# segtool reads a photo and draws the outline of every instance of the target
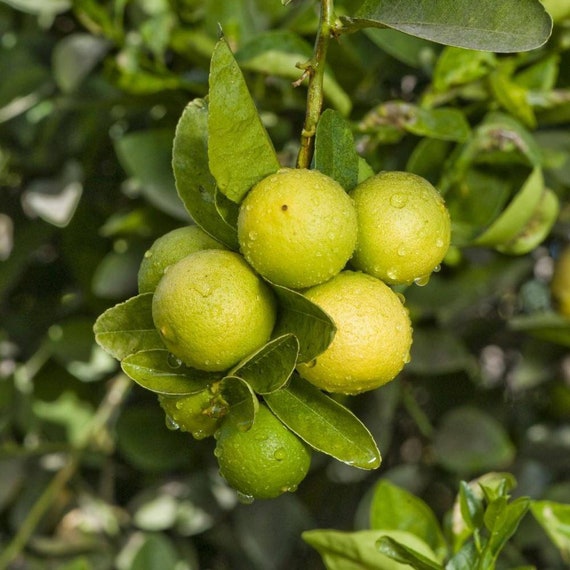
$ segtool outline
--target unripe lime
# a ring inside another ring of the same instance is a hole
[[[450,245],[451,231],[450,217],[440,194],[428,181],[417,175],[405,172],[381,172],[358,185],[351,193],[357,210],[359,227],[357,247],[351,262],[353,266],[390,284],[425,284],[433,270],[441,263]]]
[[[247,195],[240,207],[238,219],[238,237],[242,253],[258,273],[277,284],[296,289],[308,287],[328,280],[341,270],[353,253],[357,235],[357,220],[352,200],[336,181],[316,170],[298,169],[283,169],[259,182]]]
[[[271,290],[254,272],[241,256],[235,252],[211,249],[193,253],[168,268],[155,291],[152,304],[152,314],[155,325],[169,351],[189,366],[206,371],[225,371],[267,342],[274,326],[276,315],[275,301]]]
[[[275,416],[265,405],[260,404],[252,427],[247,431],[240,431],[231,420],[229,415],[215,435],[217,440],[215,452],[220,468],[220,473],[232,487],[241,493],[244,497],[266,499],[273,498],[287,491],[294,491],[306,475],[309,469],[311,456],[309,448]]]
[[[374,389],[394,379],[408,361],[412,338],[412,330],[409,315],[399,296],[380,280],[360,272],[344,271],[329,281],[306,291],[305,296],[318,305],[333,319],[337,329],[331,345],[312,362],[298,365],[297,369],[301,376],[324,391],[355,394]]]
[[[138,272],[138,287],[139,293],[153,292],[168,267],[190,254],[200,250],[209,249],[225,249],[225,246],[218,242],[197,226],[193,225],[175,229],[159,237],[145,253]]]

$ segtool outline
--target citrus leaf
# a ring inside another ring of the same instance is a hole
[[[299,342],[299,351],[298,362],[309,362],[323,352],[331,344],[336,328],[332,320],[323,310],[300,293],[279,285],[271,284],[279,300],[280,308],[278,319],[273,334],[277,336],[289,333],[295,334]]]
[[[216,190],[216,182],[208,168],[208,110],[207,101],[203,99],[195,99],[187,105],[178,123],[175,134],[172,157],[172,163],[178,194],[190,216],[202,229],[235,251],[238,247],[237,230],[227,220],[237,218],[237,212],[230,213],[237,206],[226,199],[218,198]]]
[[[94,325],[95,340],[103,349],[117,359],[121,360],[130,354],[144,350],[165,348],[152,319],[152,293],[146,293],[131,298],[126,301],[108,309],[98,317]]]
[[[544,183],[542,171],[541,167],[536,167],[529,176],[520,190],[501,214],[482,235],[481,235],[473,242],[478,245],[489,246],[500,245],[509,241],[518,235],[530,219],[542,196],[544,188]]]
[[[352,190],[358,182],[359,166],[359,156],[356,151],[354,138],[349,123],[341,117],[338,113],[331,109],[327,109],[322,114],[317,125],[314,155],[314,168],[334,179],[347,191]]]
[[[221,381],[220,388],[223,397],[230,407],[229,415],[226,421],[232,421],[240,431],[246,431],[252,427],[259,405],[259,402],[250,385],[244,380],[235,376],[227,376]]]
[[[180,396],[197,393],[203,390],[206,386],[220,377],[185,366],[180,360],[174,357],[165,349],[151,349],[137,352],[126,356],[121,363],[122,370],[133,380],[142,387],[155,393],[173,396]]]
[[[570,347],[570,319],[553,312],[546,312],[532,315],[523,315],[515,317],[509,320],[509,327],[513,330],[525,332],[543,340],[561,345]]]
[[[494,97],[500,106],[519,120],[528,127],[534,129],[537,121],[529,99],[530,98],[528,89],[514,82],[503,70],[499,69],[491,74],[489,78],[489,84]]]
[[[323,452],[346,464],[363,469],[375,469],[381,464],[380,452],[370,432],[352,412],[298,376],[294,375],[288,387],[265,396],[265,400],[275,415],[297,435],[316,450]]]
[[[531,217],[517,235],[507,242],[497,246],[497,250],[503,253],[514,255],[522,255],[534,250],[549,234],[558,216],[560,209],[560,204],[557,195],[550,189],[544,188],[539,202],[533,212]]]
[[[425,542],[437,554],[446,555],[446,542],[435,515],[425,502],[387,480],[383,478],[375,486],[370,509],[370,529],[401,530],[410,532]]]
[[[565,561],[570,561],[570,505],[545,500],[543,501],[534,501],[530,508],[534,517],[543,528],[550,538],[560,551]]]
[[[262,123],[241,71],[227,42],[222,38],[217,44],[212,55],[209,83],[208,144],[208,156],[210,169],[217,183],[219,190],[233,202],[239,203],[253,185],[281,167],[269,136]]]
[[[239,377],[247,382],[257,394],[268,394],[283,387],[289,380],[295,368],[299,351],[299,340],[292,334],[286,334],[273,339],[264,346],[241,363],[231,371],[230,375]]]
[[[493,0],[479,0],[475,10],[472,0],[421,0],[413,2],[401,2],[401,0],[366,0],[357,12],[356,17],[348,20],[348,24],[357,27],[390,27],[417,37],[443,44],[478,50],[497,52],[517,52],[531,50],[543,45],[549,38],[552,28],[552,20],[538,0],[504,0],[500,2]]]
[[[445,92],[455,87],[465,85],[479,80],[487,76],[497,66],[497,57],[492,53],[452,47],[446,47],[442,51],[436,63],[432,80],[433,88],[436,92]]]
[[[378,540],[386,536],[395,539],[400,543],[406,545],[430,559],[435,560],[434,555],[423,541],[409,532],[384,530],[361,530],[354,532],[346,532],[326,529],[328,530],[310,530],[302,533],[303,540],[317,550],[321,556],[328,570],[383,570],[400,567],[388,557],[380,552],[376,546]]]
[[[399,542],[388,536],[382,536],[376,543],[379,552],[398,562],[412,566],[416,570],[443,570],[442,566],[419,553],[415,550]]]

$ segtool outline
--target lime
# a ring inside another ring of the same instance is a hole
[[[426,284],[433,270],[441,263],[450,245],[451,229],[449,213],[439,192],[424,178],[411,173],[392,171],[380,173],[362,182],[351,192],[358,215],[358,244],[351,262],[353,266],[390,284]]]
[[[158,285],[153,297],[152,312],[154,323],[169,351],[189,366],[206,371],[225,371],[268,341],[275,322],[276,308],[272,291],[254,272],[239,254],[231,251],[211,249],[193,253],[168,268]]]
[[[145,253],[138,272],[138,287],[139,293],[153,292],[168,266],[172,265],[186,256],[197,251],[207,249],[225,249],[225,246],[218,242],[197,226],[193,225],[175,229],[159,237]]]
[[[311,456],[309,448],[275,416],[265,405],[261,403],[252,426],[248,431],[239,431],[229,415],[215,435],[217,441],[215,452],[220,468],[220,473],[229,484],[246,498],[270,499],[288,491],[294,491],[306,475],[309,469]]]
[[[298,365],[297,370],[301,376],[323,390],[348,394],[355,394],[374,389],[394,379],[408,360],[412,339],[412,329],[408,313],[399,296],[380,280],[360,272],[344,271],[326,283],[314,287],[305,292],[306,297],[318,305],[331,316],[337,328],[334,338],[329,347],[312,362]]]
[[[357,220],[352,200],[336,181],[316,170],[298,169],[283,169],[259,182],[247,195],[240,207],[238,219],[238,238],[242,253],[255,270],[273,283],[296,289],[308,287],[328,280],[343,268],[354,251],[357,235]]]

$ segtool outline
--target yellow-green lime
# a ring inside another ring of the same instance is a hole
[[[224,421],[215,436],[217,441],[215,451],[221,474],[228,483],[246,498],[270,499],[288,491],[294,491],[309,471],[311,454],[307,445],[285,426],[265,405],[261,403],[252,426],[248,431],[240,431],[231,420],[231,415]]]
[[[326,281],[341,271],[353,253],[357,237],[357,224],[356,213],[351,198],[336,181],[316,170],[300,169],[283,169],[264,179],[250,190],[240,207],[238,219],[238,239],[242,253],[255,270],[273,283],[296,289],[305,288]]]
[[[405,172],[387,171],[378,174],[362,182],[351,192],[358,215],[358,243],[351,262],[353,266],[390,284],[408,284],[415,282],[420,285],[427,283],[430,275],[441,263],[450,245],[451,231],[450,217],[442,197],[429,181],[417,175]]]
[[[227,406],[213,393],[208,388],[200,392],[184,396],[175,396],[159,395],[159,402],[167,417],[167,425],[178,428],[182,431],[191,433],[195,439],[201,439],[213,435],[220,424],[223,416],[227,411]]]
[[[138,287],[139,293],[153,292],[168,266],[172,265],[186,256],[197,251],[207,249],[225,249],[225,246],[218,242],[197,226],[193,225],[175,229],[158,238],[145,253],[138,272]]]
[[[275,322],[276,306],[272,291],[255,273],[239,254],[231,251],[210,249],[196,252],[170,266],[160,281],[153,296],[152,313],[154,323],[168,350],[189,366],[208,371],[224,371],[236,364],[246,356],[264,345],[269,339]]]
[[[412,339],[412,329],[408,312],[399,296],[380,280],[361,272],[343,271],[331,280],[306,291],[306,297],[322,308],[333,319],[337,330],[330,346],[312,362],[298,365],[297,369],[301,376],[321,389],[331,392],[355,394],[374,389],[394,379],[408,361]]]

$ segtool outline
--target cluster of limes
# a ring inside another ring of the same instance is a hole
[[[285,168],[255,184],[240,205],[237,228],[240,252],[230,251],[195,225],[175,230],[158,239],[144,257],[139,273],[139,292],[154,292],[152,306],[153,321],[168,350],[188,366],[208,372],[226,372],[270,340],[279,309],[271,284],[298,290],[330,316],[337,330],[331,345],[314,360],[297,366],[297,372],[305,380],[328,392],[355,394],[376,388],[395,378],[408,360],[412,339],[411,322],[401,294],[394,292],[391,286],[415,283],[424,284],[446,254],[450,241],[450,219],[442,197],[427,180],[406,172],[383,172],[368,179],[348,193],[335,180],[315,170]],[[214,434],[220,472],[232,486],[248,496],[268,498],[295,488],[309,470],[310,454],[305,444],[282,424],[262,402],[250,430],[241,432],[228,415],[224,418],[224,403],[215,386],[205,386],[201,393],[179,398],[161,396],[160,401],[169,418],[198,438]]]

